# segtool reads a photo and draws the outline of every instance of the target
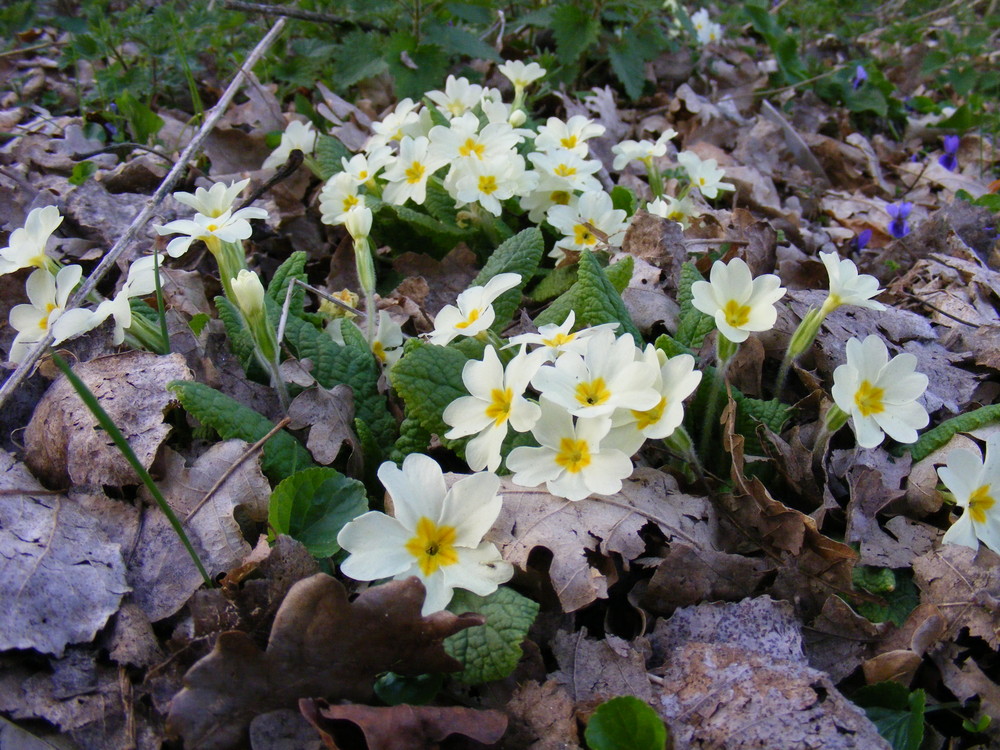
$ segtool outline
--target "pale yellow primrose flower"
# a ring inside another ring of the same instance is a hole
[[[840,259],[836,252],[820,253],[818,255],[829,273],[829,294],[822,307],[823,315],[833,311],[842,305],[855,305],[877,311],[885,311],[885,305],[870,298],[885,290],[879,288],[879,282],[874,276],[859,273],[856,265],[850,259]]]
[[[279,146],[269,155],[262,165],[260,169],[268,169],[280,167],[287,161],[293,150],[301,150],[304,156],[311,156],[318,136],[311,122],[291,121],[282,134]]]
[[[245,317],[249,319],[263,311],[265,291],[257,274],[247,269],[240,269],[237,275],[231,282],[231,287],[236,304]]]
[[[606,440],[611,426],[610,417],[587,418],[575,420],[563,407],[544,398],[540,400],[541,416],[531,432],[542,447],[517,447],[507,456],[507,466],[514,474],[511,481],[522,486],[534,487],[544,483],[550,494],[578,502],[594,493],[609,495],[618,492],[622,486],[622,480],[631,474],[633,467],[630,458],[612,442]]]
[[[368,512],[345,525],[338,535],[338,544],[351,555],[341,564],[341,573],[356,580],[371,581],[390,577],[399,580],[414,576],[420,578],[427,590],[421,614],[425,616],[444,609],[451,600],[456,587],[486,597],[513,576],[513,567],[503,560],[494,544],[481,541],[501,513],[502,499],[497,493],[501,481],[492,473],[477,473],[459,480],[448,490],[439,466],[433,459],[421,454],[409,454],[399,469],[391,462],[382,463],[377,475],[392,499],[395,518],[379,512]]]
[[[996,502],[1000,496],[1000,433],[987,437],[985,462],[980,456],[963,449],[956,449],[948,454],[947,465],[938,469],[939,476],[954,497],[957,506],[964,509],[962,516],[949,528],[942,539],[942,544],[956,544],[978,549],[980,540],[995,552],[1000,553],[1000,505]]]
[[[109,317],[114,317],[115,325],[112,341],[116,346],[124,342],[124,331],[132,325],[132,314],[130,298],[147,296],[155,291],[154,262],[158,263],[162,266],[162,259],[155,261],[153,255],[140,257],[131,264],[126,281],[115,297],[101,302],[94,312],[95,320],[95,327]]]
[[[565,122],[556,117],[549,117],[545,125],[539,126],[537,135],[534,140],[534,145],[537,150],[547,152],[563,149],[569,150],[581,157],[586,158],[590,152],[586,140],[603,135],[606,130],[604,126],[596,123],[582,115],[575,115]]]
[[[656,405],[647,410],[617,409],[612,416],[613,425],[609,437],[627,455],[631,456],[640,448],[646,439],[666,439],[682,424],[684,415],[683,401],[695,391],[702,379],[702,372],[695,369],[695,360],[691,355],[682,354],[668,359],[663,351],[648,344],[642,358],[659,371],[653,386],[660,398]]]
[[[837,407],[850,416],[858,444],[866,449],[876,447],[884,440],[884,432],[899,443],[911,443],[917,440],[917,430],[929,424],[929,415],[923,406],[916,401],[928,387],[928,376],[914,371],[918,360],[913,354],[903,353],[889,360],[887,346],[878,336],[870,335],[862,341],[852,337],[846,344],[846,363],[837,367],[833,374],[834,382],[831,393]]]
[[[404,136],[419,134],[421,116],[415,111],[418,104],[410,98],[406,98],[397,103],[393,111],[385,116],[381,121],[375,122],[371,125],[373,133],[364,147],[364,151],[369,154],[393,141],[401,141]]]
[[[45,269],[38,269],[31,274],[26,283],[26,290],[30,303],[17,305],[10,310],[9,323],[18,333],[11,346],[8,360],[19,364],[34,344],[42,340],[51,328],[54,338],[53,344],[58,344],[67,339],[94,328],[100,321],[95,319],[94,312],[88,309],[79,308],[66,312],[65,307],[71,293],[82,277],[82,269],[78,264],[61,268],[56,276]]]
[[[64,219],[54,205],[35,209],[27,215],[24,227],[15,229],[10,235],[8,247],[0,249],[0,275],[11,273],[20,269],[33,266],[42,269],[50,267],[54,268],[54,262],[46,256],[45,248],[50,236]]]
[[[530,382],[546,399],[578,417],[604,417],[621,408],[642,411],[654,408],[660,400],[660,394],[652,387],[659,373],[658,363],[636,358],[636,348],[632,337],[628,333],[616,339],[612,331],[602,331],[590,337],[587,350],[582,356],[574,352],[563,353],[553,364],[541,367]]]
[[[727,264],[717,260],[710,271],[710,282],[696,281],[691,287],[693,307],[714,318],[720,334],[732,342],[741,343],[749,337],[749,333],[769,330],[776,323],[777,313],[774,305],[787,291],[780,286],[780,279],[774,274],[765,274],[753,279],[748,265],[741,258],[735,258]]]
[[[688,228],[690,224],[690,219],[699,216],[701,212],[696,208],[689,195],[679,199],[670,196],[666,196],[658,198],[646,204],[645,210],[650,213],[680,224],[684,228]]]
[[[522,90],[538,79],[543,78],[547,71],[534,61],[526,64],[522,61],[514,60],[508,61],[498,67],[498,71],[507,78],[514,86],[516,91]]]
[[[612,151],[615,155],[612,167],[616,170],[621,170],[629,163],[633,161],[640,161],[647,162],[654,158],[666,155],[667,142],[676,136],[677,132],[670,127],[660,135],[656,141],[642,140],[638,141],[632,140],[625,140],[612,147]]]
[[[508,347],[525,344],[541,346],[546,356],[546,361],[553,362],[563,354],[570,351],[574,352],[582,356],[586,354],[591,338],[604,331],[613,331],[618,328],[619,323],[614,322],[586,328],[576,332],[572,331],[575,320],[575,311],[571,309],[562,325],[552,324],[547,324],[540,327],[537,333],[530,333],[520,334],[509,339]]]
[[[319,202],[321,214],[321,222],[333,226],[344,223],[349,212],[356,209],[365,207],[365,196],[358,192],[359,183],[352,172],[346,171],[333,175],[324,185],[320,193]]]
[[[707,9],[702,8],[690,16],[691,22],[696,32],[696,38],[701,45],[705,45],[709,43],[717,41],[721,38],[723,31],[723,27],[719,24],[710,20]]]
[[[400,206],[410,200],[419,205],[424,202],[426,195],[426,186],[428,178],[447,162],[443,159],[436,157],[428,152],[429,140],[422,135],[415,139],[405,135],[400,142],[400,149],[398,157],[384,172],[383,177],[388,183],[385,187],[383,195],[384,201]]]
[[[395,159],[390,146],[383,146],[373,150],[370,154],[359,153],[352,156],[350,160],[345,157],[340,158],[344,172],[349,175],[358,187],[370,181],[388,164]]]
[[[685,169],[693,186],[699,189],[703,196],[712,199],[716,198],[719,190],[731,191],[736,189],[733,185],[721,181],[725,174],[724,170],[718,167],[717,161],[713,159],[701,160],[694,152],[686,151],[677,154],[677,160]]]
[[[250,178],[227,185],[223,183],[215,183],[207,190],[201,187],[196,188],[195,193],[179,192],[172,193],[175,200],[194,209],[197,213],[209,218],[216,218],[231,210],[236,199],[249,183]],[[247,208],[238,213],[245,218],[267,218],[266,210],[258,208]]]
[[[216,217],[210,217],[197,212],[192,220],[177,220],[164,225],[153,225],[159,235],[180,234],[185,236],[175,238],[167,244],[166,253],[172,257],[178,257],[184,254],[195,240],[202,240],[213,253],[217,253],[224,241],[234,243],[251,237],[252,229],[248,219],[254,218],[266,218],[267,214],[264,209],[252,208],[245,208],[233,213],[228,210]]]
[[[464,291],[458,296],[455,306],[449,305],[441,309],[435,318],[435,327],[429,338],[430,343],[444,346],[459,336],[474,336],[490,328],[495,319],[495,313],[491,305],[501,294],[517,286],[521,280],[520,275],[515,273],[502,273],[490,279],[485,286],[474,286]]]
[[[547,221],[565,236],[558,242],[548,256],[561,261],[565,255],[566,250],[580,251],[595,248],[600,241],[587,225],[607,235],[609,246],[616,247],[621,245],[628,225],[627,214],[624,210],[614,208],[610,195],[603,191],[590,191],[583,194],[575,206],[565,205],[553,205],[547,213]]]
[[[501,462],[501,447],[510,426],[517,432],[528,432],[540,417],[540,407],[522,397],[529,382],[543,361],[544,353],[537,351],[528,355],[524,347],[504,368],[493,346],[485,348],[482,361],[471,360],[465,364],[462,375],[463,383],[471,395],[459,398],[448,405],[442,416],[444,422],[453,428],[444,435],[448,440],[476,434],[467,445],[465,453],[470,468],[474,471],[485,469],[495,473]]]
[[[437,105],[440,112],[449,119],[460,116],[477,105],[482,97],[483,87],[476,84],[471,84],[467,78],[463,77],[457,78],[453,75],[448,75],[444,91],[434,90],[426,92],[426,96]]]
[[[527,156],[539,174],[541,184],[550,184],[562,180],[569,190],[584,192],[589,191],[601,191],[601,184],[593,175],[601,169],[601,162],[597,160],[588,160],[568,149],[559,149],[548,152],[533,152]]]

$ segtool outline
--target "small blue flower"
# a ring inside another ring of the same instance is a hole
[[[956,135],[949,135],[944,137],[944,154],[938,158],[938,163],[942,166],[950,171],[957,171],[958,167],[957,157],[957,153],[960,143],[960,138]]]
[[[860,252],[866,247],[872,236],[872,229],[863,229],[856,237],[853,242],[856,251]]]
[[[891,204],[886,207],[886,211],[892,218],[888,226],[888,231],[894,238],[899,239],[909,234],[910,228],[906,221],[912,210],[914,204],[904,201],[897,204]]]
[[[854,90],[859,89],[868,79],[868,75],[864,67],[857,64],[854,78],[852,80],[852,85]]]

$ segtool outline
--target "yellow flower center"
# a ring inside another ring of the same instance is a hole
[[[555,348],[566,344],[574,340],[576,336],[576,333],[564,333],[560,332],[551,338],[547,339],[542,339],[542,343],[546,346]]]
[[[489,195],[496,191],[498,186],[497,185],[496,177],[492,175],[479,176],[478,187],[479,191],[485,195]]]
[[[698,181],[699,186],[703,187],[706,183],[706,179],[703,177],[699,176]]]
[[[426,167],[421,163],[417,161],[411,163],[409,168],[405,170],[405,174],[408,184],[414,184],[419,183],[422,179],[426,171]]]
[[[482,159],[485,152],[485,146],[470,137],[459,147],[458,151],[461,156],[466,157],[473,155],[480,159]]]
[[[417,559],[420,568],[425,576],[430,576],[440,568],[458,563],[458,555],[455,550],[456,528],[449,526],[439,526],[427,517],[421,517],[417,524],[415,535],[405,545],[406,550]]]
[[[470,313],[466,319],[456,324],[455,328],[464,329],[468,327],[478,320],[480,316],[480,311],[478,308],[474,308]]]
[[[56,309],[56,305],[52,303],[47,303],[44,316],[39,319],[39,328],[43,331],[47,331],[49,324],[49,318],[52,312]]]
[[[367,170],[363,170],[358,173],[358,178],[362,181],[366,181],[369,175],[369,173]]]
[[[358,196],[354,195],[349,195],[344,198],[343,203],[343,211],[346,212],[357,206],[360,202]]]
[[[571,197],[569,192],[565,191],[553,191],[549,197],[554,204],[563,205],[568,205]]]
[[[607,388],[604,380],[601,376],[591,381],[583,382],[577,385],[575,391],[576,399],[582,406],[594,406],[603,404],[611,397],[611,393]]]
[[[465,112],[466,108],[465,104],[460,100],[452,100],[446,105],[446,109],[454,116],[460,116]]]
[[[643,430],[650,426],[659,422],[662,417],[667,404],[667,400],[664,395],[657,404],[652,408],[648,410],[642,411],[631,410],[632,415],[637,421],[637,429]]]
[[[576,244],[591,245],[596,244],[596,236],[583,224],[574,225],[574,236]]]
[[[209,232],[213,232],[213,233],[219,229],[218,225],[214,223],[213,223],[206,225],[206,230]]]
[[[571,438],[562,438],[560,442],[560,449],[555,458],[556,463],[571,473],[577,473],[587,467],[591,462],[591,456],[587,442],[583,440],[575,440]]]
[[[989,493],[991,490],[991,486],[987,484],[976,489],[970,496],[968,506],[968,510],[974,522],[981,524],[985,523],[986,519],[986,512],[993,507],[996,501]]]
[[[485,411],[486,416],[494,420],[494,425],[498,427],[508,420],[513,398],[513,393],[511,387],[503,390],[494,388],[491,392],[491,402],[487,407]]]
[[[723,309],[724,316],[727,323],[734,328],[740,328],[748,323],[751,312],[751,308],[747,305],[742,305],[735,300],[730,299]]]
[[[884,389],[876,387],[866,380],[860,384],[855,396],[855,403],[861,414],[865,417],[883,412],[885,407],[883,401],[884,393]]]
[[[372,351],[374,355],[380,362],[385,363],[387,360],[384,346],[383,346],[382,342],[376,340],[372,344]]]
[[[560,143],[565,149],[570,149],[574,148],[578,144],[578,140],[576,135],[571,135],[571,136],[561,139]]]
[[[555,175],[562,177],[567,177],[575,175],[577,172],[576,168],[563,164],[559,164],[553,171]]]

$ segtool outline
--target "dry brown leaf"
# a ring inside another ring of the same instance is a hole
[[[850,490],[850,499],[847,509],[847,525],[845,541],[859,544],[860,564],[891,568],[908,568],[914,557],[922,553],[911,550],[898,540],[888,535],[880,526],[877,517],[887,505],[905,495],[902,484],[910,469],[911,461],[908,455],[895,460],[882,448],[869,449],[858,449],[854,455],[846,476]]]
[[[652,690],[646,671],[646,656],[640,649],[643,645],[648,652],[648,643],[641,638],[631,642],[610,634],[603,639],[588,639],[586,627],[574,632],[558,631],[552,643],[552,649],[561,669],[550,676],[567,689],[575,703],[591,708],[613,697],[631,695],[649,703],[652,698]]]
[[[34,649],[43,653],[61,655],[68,644],[92,640],[118,607],[128,588],[125,569],[119,545],[108,541],[97,519],[77,502],[65,496],[47,493],[22,464],[16,463],[8,453],[0,452],[0,510],[0,651],[12,649]]]
[[[467,747],[492,745],[501,739],[507,727],[507,717],[498,711],[456,707],[398,705],[386,707],[376,707],[360,705],[332,705],[325,700],[303,700],[299,704],[303,715],[321,733],[329,748],[340,747],[337,741],[355,737],[359,729],[363,734],[368,750],[424,750],[429,747],[438,747],[443,741],[456,735],[473,740]],[[354,725],[353,729],[344,726],[345,722]]]
[[[804,747],[882,749],[890,748],[861,710],[844,698],[827,675],[810,667],[802,653],[800,627],[789,604],[765,597],[732,604],[704,604],[679,610],[668,620],[659,622],[653,634],[654,658],[666,664],[655,672],[662,675],[662,684],[656,688],[653,706],[667,722],[678,747],[760,748],[797,750]]]
[[[642,467],[636,470],[617,495],[609,496],[595,495],[577,502],[555,497],[544,490],[526,489],[504,477],[500,490],[504,503],[500,515],[486,539],[497,544],[505,560],[526,569],[529,556],[537,546],[553,552],[549,575],[564,611],[571,612],[607,596],[609,581],[590,559],[595,552],[606,557],[618,552],[627,563],[643,554],[646,545],[637,533],[647,523],[655,524],[669,540],[683,541],[698,547],[716,548],[717,523],[716,514],[707,499],[681,493],[675,480],[664,472]]]
[[[457,671],[462,665],[444,652],[441,642],[455,632],[484,623],[482,617],[475,614],[455,615],[444,610],[423,618],[420,613],[426,591],[417,578],[391,582],[366,590],[351,603],[343,586],[330,576],[320,573],[293,585],[276,616],[266,651],[261,651],[250,636],[238,630],[221,633],[213,651],[190,669],[184,679],[185,687],[171,702],[167,729],[185,739],[185,748],[205,750],[231,748],[244,744],[248,726],[255,715],[280,708],[293,708],[300,698],[324,696],[332,700],[366,701],[372,698],[372,685],[377,675],[388,670],[406,674]]]
[[[932,658],[941,673],[942,680],[950,691],[963,703],[973,698],[978,698],[980,702],[980,712],[989,716],[993,720],[986,732],[991,739],[994,747],[1000,740],[1000,688],[964,650],[954,643],[948,643],[941,649],[932,654]]]
[[[1000,609],[996,604],[1000,591],[1000,556],[983,546],[978,551],[959,545],[945,545],[940,548],[919,557],[913,561],[914,580],[921,591],[921,604],[936,604],[948,621],[948,635],[955,637],[960,628],[968,628],[971,635],[981,637],[994,649],[1000,648]]]
[[[291,420],[289,429],[298,430],[310,427],[307,443],[308,450],[319,464],[328,465],[334,462],[345,442],[350,449],[356,465],[361,457],[359,442],[353,431],[353,422],[355,413],[353,391],[350,386],[340,384],[329,390],[319,386],[299,393],[289,406],[288,416]]]
[[[108,435],[98,427],[97,421],[65,377],[61,377],[49,389],[38,405],[24,436],[29,469],[43,480],[55,485],[77,484],[118,486],[140,484],[139,478]],[[170,429],[163,419],[163,412],[174,399],[165,386],[173,380],[189,380],[193,377],[181,356],[176,354],[161,356],[142,351],[134,351],[97,359],[77,365],[73,370],[90,389],[113,421],[128,440],[140,463],[148,470]]]
[[[543,683],[532,681],[521,684],[505,708],[510,724],[503,746],[512,750],[579,750],[580,737],[577,728],[574,703],[568,692],[552,678]]]
[[[239,508],[249,521],[265,522],[271,489],[260,469],[260,452],[242,461],[194,515],[187,519],[215,484],[246,452],[247,444],[237,439],[214,444],[188,468],[182,456],[169,449],[164,454],[165,479],[158,484],[162,494],[182,522],[204,566],[212,577],[238,566],[251,551],[233,514]],[[129,562],[129,581],[133,588],[132,599],[154,623],[177,612],[204,582],[166,517],[153,504],[144,487],[141,495],[150,502]]]
[[[868,658],[881,631],[888,626],[875,624],[857,613],[840,597],[832,596],[825,601],[821,612],[809,628],[804,628],[802,633],[804,650],[811,666],[827,673],[833,682],[838,683],[848,676]]]
[[[290,709],[281,709],[257,716],[251,723],[249,731],[251,750],[323,750],[324,744],[314,728],[298,711]]]

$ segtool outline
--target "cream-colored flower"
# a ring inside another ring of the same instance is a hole
[[[540,327],[537,333],[520,334],[510,338],[508,346],[527,344],[541,347],[540,351],[544,351],[547,362],[553,362],[566,352],[573,352],[581,356],[585,356],[592,337],[607,331],[613,332],[619,327],[619,323],[608,323],[582,329],[576,332],[572,331],[575,321],[575,311],[571,309],[562,324],[547,324]]]
[[[621,170],[632,161],[641,161],[648,164],[652,159],[666,155],[667,142],[676,136],[677,132],[668,127],[655,141],[644,140],[636,141],[627,139],[612,147],[612,151],[615,155],[612,169]]]
[[[260,217],[255,213],[263,211],[266,218],[266,212],[262,209],[246,208],[233,213],[226,211],[216,217],[210,217],[199,213],[194,216],[193,220],[177,220],[161,226],[156,224],[154,228],[160,235],[179,234],[184,236],[174,238],[168,243],[166,253],[172,257],[178,257],[184,254],[195,240],[202,240],[213,253],[218,253],[222,242],[238,242],[251,236],[252,228],[247,219]]]
[[[385,188],[383,196],[386,201],[400,206],[410,200],[419,205],[425,202],[427,179],[446,163],[444,159],[439,158],[428,152],[429,140],[422,135],[415,139],[405,135],[400,142],[400,149],[398,157],[386,170],[383,176],[388,183]]]
[[[516,91],[522,90],[546,74],[546,70],[537,63],[533,62],[526,64],[523,61],[513,60],[506,62],[498,67],[498,71],[507,78],[514,86]]]
[[[249,178],[229,185],[222,183],[214,183],[209,190],[200,187],[196,189],[194,194],[183,192],[174,192],[173,196],[175,200],[194,209],[197,213],[208,218],[217,218],[232,210],[234,202],[250,182]],[[251,219],[257,218],[264,219],[268,217],[265,209],[248,207],[237,212],[242,218]]]
[[[713,317],[720,334],[732,342],[741,343],[749,337],[749,333],[769,330],[776,323],[777,313],[774,305],[784,294],[786,290],[780,286],[780,279],[772,274],[765,274],[753,279],[748,265],[741,258],[735,258],[727,264],[717,260],[713,265],[710,275],[710,282],[696,281],[691,287],[693,307]]]
[[[603,135],[606,130],[605,126],[596,123],[582,115],[575,115],[565,122],[555,117],[548,118],[545,125],[539,126],[537,135],[534,141],[535,148],[540,151],[547,152],[559,149],[569,150],[583,158],[588,157],[589,149],[586,143],[589,139]]]
[[[391,462],[382,463],[377,475],[393,500],[394,517],[378,512],[368,512],[345,525],[338,535],[338,545],[351,554],[341,565],[341,572],[355,580],[371,581],[387,578],[402,579],[412,576],[420,578],[427,590],[421,613],[425,616],[444,609],[450,601],[456,588],[468,590],[480,596],[487,596],[512,577],[514,568],[503,560],[494,544],[481,541],[498,517],[503,502],[498,493],[500,481],[493,473],[477,473],[459,480],[448,490],[438,464],[424,454],[409,454],[399,469]]]
[[[320,193],[319,201],[321,214],[321,221],[326,224],[334,226],[344,223],[350,211],[365,207],[365,195],[358,192],[359,184],[351,172],[344,171],[333,175],[324,185]]]
[[[626,211],[614,208],[610,195],[603,191],[591,191],[583,194],[575,206],[556,205],[549,209],[547,216],[548,222],[565,235],[548,255],[562,261],[566,250],[581,251],[587,249],[594,249],[601,241],[591,228],[595,229],[608,237],[607,242],[609,246],[616,247],[621,245],[628,225]]]
[[[377,360],[386,367],[391,367],[401,358],[404,339],[401,326],[392,319],[387,311],[379,310],[378,321],[376,335],[371,344],[372,351]]]
[[[279,146],[269,155],[262,165],[261,169],[268,169],[280,167],[287,161],[293,150],[300,150],[304,156],[311,156],[318,136],[311,122],[301,122],[296,120],[289,123],[282,135]]]
[[[842,305],[855,305],[878,311],[884,311],[886,306],[870,298],[885,290],[879,288],[879,282],[874,276],[859,273],[856,265],[850,259],[840,259],[836,252],[822,253],[818,254],[828,272],[830,292],[822,307],[824,316]]]
[[[257,274],[247,269],[241,269],[231,283],[231,288],[236,304],[245,317],[249,319],[262,313],[264,309],[265,290]]]
[[[445,345],[459,336],[475,336],[490,328],[496,318],[492,304],[500,295],[518,286],[521,281],[520,275],[515,273],[502,273],[490,279],[485,286],[475,286],[465,290],[458,296],[455,306],[449,305],[440,310],[434,321],[434,330],[429,337],[430,344]]]
[[[18,228],[11,233],[8,246],[0,250],[0,276],[20,269],[33,266],[37,268],[55,271],[55,264],[46,254],[46,245],[53,232],[59,227],[63,219],[56,206],[48,206],[43,208],[33,209],[27,216],[24,227]]]
[[[963,509],[963,514],[948,530],[942,539],[942,544],[956,544],[978,549],[980,540],[995,552],[1000,553],[1000,454],[1000,434],[994,434],[987,437],[985,462],[979,455],[963,449],[955,449],[948,454],[947,466],[938,469],[939,476],[954,497],[957,506]]]
[[[862,341],[852,337],[846,344],[846,363],[837,367],[833,373],[834,382],[831,392],[837,407],[849,416],[859,445],[865,448],[877,447],[883,440],[885,433],[900,443],[911,443],[917,440],[917,431],[929,424],[929,414],[917,400],[927,390],[928,377],[915,371],[917,360],[913,354],[903,353],[889,359],[887,346],[878,336],[870,335]]]
[[[56,344],[93,328],[99,323],[92,310],[80,308],[70,311],[65,310],[69,296],[82,277],[82,268],[76,264],[62,268],[55,276],[45,269],[38,269],[31,274],[26,283],[26,290],[30,303],[17,305],[11,309],[9,319],[11,327],[18,331],[8,357],[9,361],[19,363],[35,343],[41,341],[51,329]]]
[[[735,189],[734,185],[720,181],[725,175],[724,170],[718,167],[717,161],[713,159],[702,160],[694,152],[686,151],[677,154],[677,160],[685,169],[693,186],[699,189],[703,196],[712,199],[716,198],[720,190],[730,191]]]
[[[154,255],[140,257],[131,264],[126,281],[114,298],[102,301],[94,311],[95,327],[110,316],[116,321],[112,341],[116,346],[124,341],[124,333],[132,324],[131,298],[147,296],[155,292],[155,262],[162,264],[162,258],[154,262]]]
[[[460,116],[477,105],[482,97],[483,87],[476,84],[471,84],[467,78],[448,75],[444,91],[433,90],[426,92],[426,96],[437,105],[438,109],[449,119]]]
[[[687,229],[690,225],[690,219],[701,215],[699,211],[689,196],[678,199],[671,196],[656,199],[647,204],[646,210],[650,213],[680,224]]]

